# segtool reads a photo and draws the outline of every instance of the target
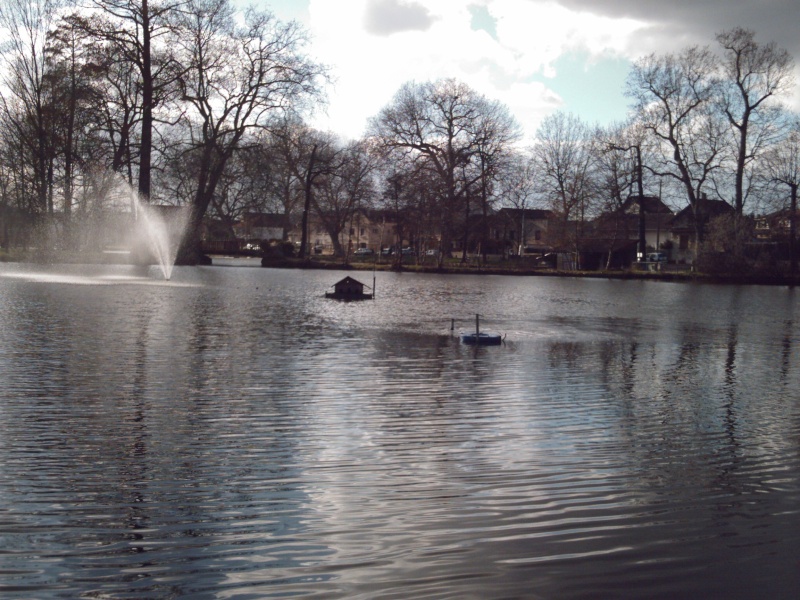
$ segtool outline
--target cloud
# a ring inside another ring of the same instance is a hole
[[[590,122],[603,118],[621,118],[610,113],[617,103],[623,116],[627,104],[620,90],[629,63],[649,53],[673,52],[694,43],[715,45],[714,33],[742,24],[755,30],[759,42],[773,41],[793,52],[791,45],[782,40],[780,32],[790,23],[788,4],[797,0],[767,0],[756,7],[742,0],[675,0],[669,3],[660,0],[473,0],[310,0],[308,14],[314,54],[331,67],[336,84],[330,92],[329,116],[316,124],[351,138],[361,136],[369,119],[387,105],[404,82],[421,82],[446,77],[457,78],[485,96],[506,103],[529,135],[535,131],[542,117],[558,109],[572,111]],[[785,11],[779,19],[774,10],[782,6]],[[768,19],[758,11],[772,15]]]
[[[650,53],[660,54],[677,51],[691,45],[709,46],[717,51],[716,34],[737,27],[744,27],[753,31],[757,42],[763,44],[774,42],[777,46],[786,50],[795,58],[795,80],[800,82],[800,37],[797,33],[798,0],[763,0],[759,2],[748,0],[674,0],[667,2],[660,0],[558,0],[561,5],[575,11],[583,11],[615,18],[628,18],[648,23],[647,30],[641,35],[630,37],[625,54],[633,60]],[[794,111],[800,111],[800,87],[796,86],[789,101]],[[535,4],[541,0],[530,0]]]
[[[628,56],[628,42],[649,28],[646,22],[624,16],[611,17],[586,11],[575,11],[553,1],[507,0],[494,0],[488,8],[496,20],[499,39],[518,56],[518,67],[530,74],[541,72],[550,77],[557,76],[554,65],[561,56],[570,53],[581,53],[594,60],[606,57]]]
[[[573,11],[586,12],[613,18],[628,18],[648,23],[651,27],[651,34],[644,39],[632,40],[632,51],[639,45],[646,49],[644,53],[676,50],[689,44],[714,45],[715,33],[735,27],[746,27],[756,32],[756,39],[765,43],[771,41],[786,49],[796,56],[800,53],[800,38],[796,34],[797,0],[763,0],[757,3],[750,0],[674,0],[667,2],[660,0],[558,0],[561,5]]]
[[[367,31],[375,35],[384,36],[407,31],[426,31],[432,26],[434,19],[428,9],[418,2],[412,2],[404,0],[369,0],[366,7],[364,22]]]
[[[402,84],[409,81],[423,82],[446,77],[456,78],[487,97],[505,103],[527,131],[533,131],[543,117],[564,105],[561,97],[540,80],[533,80],[532,75],[541,72],[559,57],[560,49],[549,54],[543,50],[543,36],[538,36],[536,45],[502,38],[501,25],[498,21],[495,36],[484,28],[475,28],[476,0],[419,0],[426,5],[428,29],[398,28],[397,21],[392,35],[374,35],[375,27],[365,28],[356,15],[364,15],[375,9],[375,0],[350,0],[348,11],[342,11],[340,5],[329,0],[312,0],[310,4],[311,30],[315,53],[331,66],[336,85],[329,91],[330,104],[326,116],[315,120],[316,126],[328,128],[348,137],[360,137],[367,122],[389,103]],[[492,1],[485,3],[487,14],[483,15],[485,20],[493,23],[499,15]],[[527,4],[525,0],[513,0],[518,6]],[[541,24],[542,30],[547,30],[548,24]]]

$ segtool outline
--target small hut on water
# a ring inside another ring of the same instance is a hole
[[[348,276],[333,285],[334,291],[325,293],[326,298],[331,298],[343,300],[360,300],[373,298],[373,294],[364,292],[366,285]]]

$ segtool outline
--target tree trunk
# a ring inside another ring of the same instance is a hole
[[[312,189],[314,176],[313,172],[317,149],[317,144],[314,144],[309,160],[309,164],[305,174],[304,191],[304,209],[302,215],[301,230],[301,245],[299,255],[300,259],[305,259],[308,252],[308,220],[312,197]],[[332,240],[335,246],[336,241]]]
[[[142,126],[140,146],[140,160],[138,186],[138,190],[141,201],[149,202],[151,191],[151,169],[152,135],[153,118],[152,114],[153,104],[153,82],[151,60],[150,20],[148,0],[142,0],[142,66]]]
[[[646,252],[646,229],[644,205],[643,171],[640,145],[635,145],[636,155],[636,160],[637,184],[639,197],[638,206],[639,213],[638,218],[638,245],[640,254],[636,259],[643,259]]]
[[[176,259],[176,264],[185,265],[210,264],[210,259],[203,254],[201,236],[204,217],[213,197],[218,183],[222,175],[229,154],[225,154],[213,165],[211,156],[214,151],[213,145],[206,145],[203,150],[203,156],[200,163],[200,171],[196,193],[191,205],[190,215]]]

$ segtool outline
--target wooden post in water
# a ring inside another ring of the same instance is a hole
[[[476,338],[475,343],[478,344],[479,342],[479,314],[476,314]]]

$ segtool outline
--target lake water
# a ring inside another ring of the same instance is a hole
[[[217,267],[177,268],[167,283],[153,270],[124,266],[40,266],[0,263],[0,596],[7,598],[478,598],[799,598],[800,589],[800,292],[787,288],[536,277],[466,276],[378,273],[375,301],[342,304],[322,296],[344,273],[247,268],[256,261],[230,260]],[[478,312],[485,327],[507,335],[503,346],[463,346],[449,328],[472,328]],[[373,273],[349,273],[371,286]]]

